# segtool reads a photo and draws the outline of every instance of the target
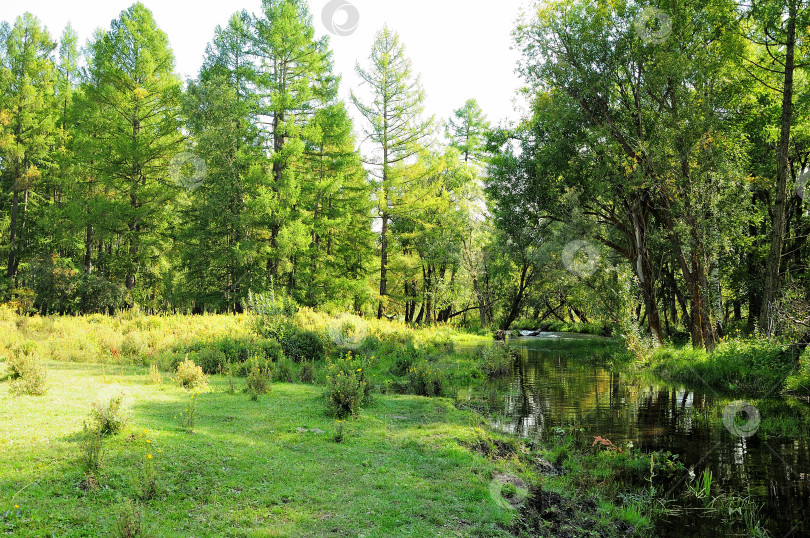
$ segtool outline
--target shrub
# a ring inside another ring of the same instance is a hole
[[[129,420],[129,417],[122,407],[124,397],[123,393],[111,398],[106,404],[98,401],[93,402],[92,407],[91,414],[97,430],[101,435],[114,435],[120,432]]]
[[[339,358],[335,361],[330,360],[327,366],[326,387],[325,395],[327,404],[327,412],[342,419],[348,416],[356,416],[367,397],[366,391],[368,386],[363,362],[355,357],[349,352],[345,357]]]
[[[263,395],[269,393],[271,389],[272,370],[268,368],[259,368],[258,366],[254,366],[249,373],[247,377],[247,391],[251,398],[255,400],[259,395]]]
[[[480,367],[482,371],[487,377],[492,378],[504,377],[511,374],[515,356],[514,350],[505,345],[499,345],[498,344],[485,348],[482,353]]]
[[[47,391],[47,370],[37,356],[33,343],[29,342],[25,342],[14,349],[11,357],[9,360],[9,365],[11,372],[11,377],[14,381],[10,389],[13,394],[42,395]]]
[[[177,368],[175,379],[180,386],[186,389],[206,389],[208,385],[207,377],[200,366],[196,365],[193,361],[186,358]]]
[[[126,307],[131,301],[129,294],[125,287],[111,282],[102,277],[92,274],[82,276],[77,289],[79,308],[80,312],[87,313],[112,314],[116,311]]]
[[[292,326],[292,319],[298,308],[294,300],[287,293],[282,293],[280,297],[276,295],[274,282],[272,279],[270,287],[267,293],[257,294],[250,292],[244,306],[246,310],[255,313],[258,317],[257,332],[267,337],[275,338],[280,341],[284,339],[284,335]]]
[[[116,520],[116,533],[119,538],[140,538],[147,535],[146,530],[143,524],[143,519],[142,512],[138,508],[131,500],[127,499],[119,509]]]
[[[161,385],[163,381],[162,375],[159,368],[157,364],[150,364],[150,371],[149,375],[150,377],[150,381],[152,384]]]
[[[301,364],[298,374],[299,381],[303,383],[313,383],[316,377],[315,366],[313,361],[306,361]]]
[[[288,359],[283,358],[276,363],[273,372],[273,379],[278,382],[284,382],[289,383],[293,381],[293,365]]]
[[[682,348],[658,348],[652,359],[656,363],[653,372],[660,377],[694,385],[703,384],[721,390],[748,393],[769,393],[783,388],[787,377],[795,367],[795,360],[786,348],[777,343],[766,340],[732,340],[722,343],[711,353],[686,346]]]
[[[146,354],[148,347],[147,343],[143,337],[139,332],[131,332],[125,336],[122,342],[120,352],[126,357],[134,359],[139,359]]]
[[[421,353],[417,350],[410,341],[404,346],[395,346],[392,350],[390,345],[383,345],[379,350],[380,356],[388,359],[392,364],[391,369],[391,373],[399,376],[407,374],[423,357]]]
[[[325,349],[322,341],[319,335],[313,331],[297,330],[291,330],[286,333],[281,341],[283,351],[286,356],[297,362],[318,360],[323,358],[325,354]]]
[[[424,361],[411,368],[407,373],[409,390],[413,394],[424,396],[437,396],[441,394],[444,381],[444,373],[426,361]]]
[[[102,433],[96,428],[91,427],[85,422],[83,429],[83,434],[80,442],[81,449],[80,460],[85,469],[89,472],[98,470],[101,466],[103,458],[103,440]]]
[[[23,373],[26,369],[28,363],[37,359],[36,350],[36,344],[31,341],[24,341],[12,349],[12,354],[8,360],[8,364],[10,371],[10,375],[11,379],[16,379],[22,377]]]

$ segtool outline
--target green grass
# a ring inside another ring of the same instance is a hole
[[[709,387],[714,390],[729,394],[756,395],[777,395],[785,388],[789,375],[796,370],[796,362],[789,349],[785,346],[765,340],[732,340],[719,344],[713,352],[693,348],[689,346],[677,347],[662,347],[655,350],[650,360],[653,374],[665,380],[679,382],[694,387]]]
[[[112,534],[116,516],[126,499],[138,499],[140,471],[149,445],[157,473],[157,496],[139,503],[146,523],[158,536],[316,536],[337,533],[373,536],[410,535],[418,536],[505,535],[514,513],[496,506],[487,490],[496,464],[465,447],[464,441],[475,438],[480,417],[454,408],[447,400],[405,396],[378,396],[358,419],[346,422],[344,442],[334,443],[335,421],[325,416],[321,387],[274,383],[272,393],[253,402],[244,394],[227,395],[225,378],[213,377],[210,392],[199,395],[195,433],[187,433],[174,418],[188,406],[189,395],[174,384],[149,385],[147,369],[128,367],[107,368],[106,380],[99,366],[49,362],[49,390],[44,397],[8,397],[6,383],[0,385],[0,514],[12,510],[5,523],[17,536],[76,536]],[[105,440],[106,455],[94,489],[82,490],[84,471],[78,463],[80,431],[98,392],[110,392],[109,384],[120,386],[134,398],[132,419],[124,433]],[[323,434],[296,431],[300,428],[324,430]],[[19,518],[13,505],[19,505]]]

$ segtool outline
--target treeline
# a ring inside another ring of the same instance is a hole
[[[178,78],[168,40],[144,5],[136,3],[80,49],[76,33],[68,25],[57,44],[33,14],[0,26],[0,215],[3,300],[23,311],[47,313],[106,312],[136,304],[151,311],[240,311],[248,294],[280,289],[301,304],[429,323],[480,308],[485,322],[491,320],[488,278],[477,276],[483,264],[483,197],[479,181],[485,117],[471,99],[447,125],[422,115],[424,92],[397,35],[386,27],[378,34],[367,62],[356,69],[365,83],[351,96],[365,120],[363,128],[371,154],[361,157],[347,105],[338,98],[339,77],[334,71],[328,39],[315,37],[309,9],[303,0],[266,0],[260,13],[239,12],[215,32],[197,79],[184,82]]]
[[[606,283],[604,269],[582,277],[585,288],[601,287],[624,308],[602,312],[618,323],[643,324],[659,342],[685,329],[694,345],[711,349],[722,336],[755,328],[764,335],[808,333],[808,236],[810,221],[804,199],[810,144],[808,136],[810,4],[800,0],[657,2],[654,7],[633,2],[557,0],[544,3],[514,34],[523,55],[521,66],[532,105],[531,118],[514,130],[504,130],[492,137],[494,158],[489,186],[496,222],[527,260],[528,274],[538,270],[530,254],[554,234],[592,241],[582,255],[612,270]],[[528,300],[553,305],[554,289],[537,287]],[[562,294],[565,301],[583,289],[577,286]]]
[[[810,5],[801,0],[712,1],[692,4],[559,0],[541,3],[514,31],[530,112],[518,125],[491,127],[475,100],[468,100],[447,122],[423,115],[424,90],[397,34],[386,27],[377,34],[368,57],[356,65],[361,87],[351,89],[351,103],[341,103],[328,40],[316,38],[305,0],[265,0],[260,14],[238,13],[216,31],[196,80],[179,81],[167,39],[143,4],[135,4],[79,51],[77,35],[68,27],[57,44],[30,13],[0,27],[0,260],[5,264],[1,299],[24,311],[50,313],[103,312],[136,304],[151,311],[238,312],[249,293],[280,292],[303,305],[421,323],[461,321],[467,324],[536,327],[565,323],[646,332],[659,341],[681,336],[706,349],[736,330],[801,337],[810,330],[808,252],[810,220],[803,201],[810,154],[808,70]],[[354,126],[348,110],[356,110],[363,124]]]

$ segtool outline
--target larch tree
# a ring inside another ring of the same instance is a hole
[[[258,72],[255,82],[259,96],[259,126],[267,141],[273,167],[268,176],[269,191],[263,202],[267,221],[269,249],[267,264],[268,281],[272,278],[293,290],[296,286],[296,255],[307,248],[309,241],[303,226],[299,204],[301,187],[299,170],[304,149],[303,128],[336,90],[335,80],[331,73],[331,59],[326,38],[315,39],[312,18],[306,3],[302,0],[264,0],[262,14],[254,18],[254,34],[251,46]]]
[[[8,135],[2,148],[3,176],[4,190],[11,191],[11,199],[6,277],[13,281],[17,275],[20,263],[30,249],[32,240],[28,232],[31,227],[28,217],[29,205],[33,203],[39,204],[39,194],[37,190],[42,181],[43,174],[55,165],[51,152],[56,128],[55,86],[56,72],[52,54],[56,46],[47,31],[33,15],[27,13],[18,18],[3,40],[4,50],[0,74],[5,90],[0,99],[0,116],[6,125]]]
[[[367,138],[374,147],[374,153],[367,162],[372,165],[376,179],[375,191],[378,217],[381,221],[380,242],[380,279],[377,318],[385,316],[385,303],[388,290],[389,225],[396,208],[395,193],[407,179],[399,172],[407,168],[398,165],[408,164],[418,153],[423,140],[431,133],[432,121],[422,119],[424,95],[419,76],[415,74],[397,33],[385,27],[376,35],[369,59],[369,66],[364,68],[357,64],[356,71],[369,95],[366,100],[352,91],[352,100],[366,121],[364,129]]]
[[[446,135],[450,142],[451,147],[456,148],[461,154],[465,163],[481,163],[487,133],[490,127],[488,120],[475,99],[468,99],[463,107],[454,111],[453,116],[449,118],[446,127]]]
[[[159,29],[150,11],[142,3],[136,3],[113,21],[110,31],[99,33],[90,45],[87,75],[81,90],[89,113],[87,120],[82,123],[94,162],[90,173],[100,185],[97,192],[101,199],[94,206],[94,227],[104,230],[108,236],[107,252],[113,272],[123,276],[126,288],[132,291],[140,277],[148,277],[150,290],[141,290],[145,297],[151,297],[158,282],[157,271],[161,255],[166,249],[168,238],[162,233],[169,223],[172,204],[178,189],[170,173],[170,160],[182,149],[181,118],[181,84],[174,71],[174,58],[165,33]]]

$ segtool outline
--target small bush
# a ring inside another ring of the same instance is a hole
[[[97,429],[85,423],[83,429],[83,434],[80,443],[81,450],[80,457],[81,462],[86,471],[91,472],[98,470],[101,466],[103,458],[103,437],[101,432]]]
[[[110,399],[106,404],[98,401],[93,402],[91,414],[97,430],[102,436],[109,435],[114,435],[120,432],[124,427],[130,418],[122,408],[124,396],[122,393]]]
[[[338,443],[342,443],[345,439],[345,433],[344,426],[345,420],[340,420],[340,419],[336,421],[336,430],[335,434],[333,438],[334,442]]]
[[[515,356],[514,351],[506,345],[499,345],[498,344],[485,348],[482,353],[480,367],[483,373],[489,378],[497,378],[507,376],[511,374]]]
[[[291,383],[293,380],[293,364],[288,359],[284,358],[275,364],[275,367],[273,371],[273,380],[278,382],[287,383]]]
[[[159,368],[157,364],[150,364],[150,383],[157,385],[162,385],[163,381],[162,375]]]
[[[120,351],[123,356],[133,359],[141,360],[148,350],[148,346],[147,342],[139,332],[132,332],[125,336],[122,342]]]
[[[269,393],[271,389],[272,371],[268,368],[259,368],[258,366],[254,366],[247,377],[247,391],[253,400],[258,399],[258,395],[263,395]]]
[[[328,414],[336,416],[341,419],[350,416],[356,416],[366,399],[366,392],[368,385],[364,368],[364,363],[349,353],[345,356],[334,361],[330,360],[327,366],[326,389],[325,393]]]
[[[192,360],[186,359],[177,367],[175,379],[180,386],[186,389],[206,389],[208,386],[208,380],[201,367],[195,364]]]
[[[14,394],[41,395],[47,391],[47,370],[40,360],[35,351],[34,343],[30,342],[25,342],[14,349],[11,357],[9,360],[10,375],[13,383],[9,390]]]
[[[409,391],[413,394],[424,396],[437,396],[441,394],[444,382],[444,373],[426,361],[420,363],[409,370],[407,375]]]
[[[397,346],[392,349],[387,345],[382,346],[379,351],[380,356],[384,357],[392,363],[391,369],[391,373],[398,376],[406,375],[414,366],[424,358],[421,354],[410,341],[405,346]]]
[[[314,383],[316,376],[315,366],[313,361],[306,361],[301,364],[298,374],[299,381],[303,383]]]
[[[16,379],[21,378],[29,362],[37,360],[36,345],[33,341],[26,341],[16,346],[12,350],[12,354],[8,360],[8,364],[10,371],[10,375],[11,379]]]
[[[286,333],[281,341],[284,354],[296,362],[321,360],[325,355],[325,349],[322,341],[319,335],[313,331],[297,330],[293,330]]]
[[[142,512],[132,501],[128,499],[123,503],[118,512],[116,520],[116,533],[119,538],[139,538],[147,536],[146,530],[144,526]]]

